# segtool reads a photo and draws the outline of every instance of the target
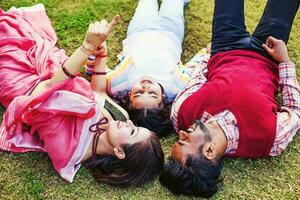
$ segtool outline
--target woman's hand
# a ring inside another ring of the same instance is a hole
[[[287,47],[284,41],[280,40],[277,39],[271,36],[266,40],[266,44],[264,44],[262,45],[265,50],[277,61],[280,63],[282,63],[291,62],[289,57]]]
[[[117,14],[109,24],[106,20],[97,21],[93,23],[90,24],[88,30],[87,30],[85,38],[81,48],[84,52],[88,54],[92,54],[93,52],[94,51],[104,43],[119,21],[120,20],[120,16],[118,15]]]

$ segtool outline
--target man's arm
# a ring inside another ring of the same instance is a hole
[[[207,48],[203,48],[191,59],[186,63],[184,65],[181,63],[178,64],[174,72],[174,81],[177,83],[182,83],[177,85],[178,89],[178,90],[182,90],[189,82],[192,77],[193,72],[196,67],[204,62],[205,63],[207,63],[210,57],[210,53]]]
[[[273,146],[270,152],[270,156],[275,156],[280,154],[286,149],[288,145],[292,140],[295,135],[300,127],[300,89],[299,85],[297,81],[296,73],[295,64],[290,61],[288,54],[287,48],[284,42],[276,39],[272,37],[269,37],[265,45],[263,46],[270,55],[276,60],[280,62],[279,67],[279,83],[282,96],[282,104],[277,115],[277,128],[276,135]]]

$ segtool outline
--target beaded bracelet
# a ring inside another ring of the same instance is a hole
[[[95,75],[106,75],[106,72],[95,72],[94,74],[94,67],[95,66],[86,64],[85,67],[85,72],[88,76]],[[89,61],[94,61],[97,57],[102,58],[108,57],[107,56],[107,54],[101,54],[103,55],[93,56],[95,55],[90,55],[88,58]]]

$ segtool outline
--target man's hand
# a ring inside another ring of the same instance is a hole
[[[283,40],[279,40],[271,36],[266,40],[266,44],[264,44],[262,45],[265,50],[277,61],[280,63],[291,62],[289,57],[287,47]]]
[[[88,51],[89,53],[90,54],[103,44],[107,39],[119,21],[120,20],[120,16],[118,15],[117,14],[109,24],[106,20],[97,21],[93,23],[90,24],[85,37],[84,41],[82,45],[84,50]]]

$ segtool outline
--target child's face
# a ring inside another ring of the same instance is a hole
[[[133,86],[130,93],[129,92],[130,98],[130,100],[132,108],[139,109],[145,108],[149,109],[154,108],[158,108],[163,99],[162,89],[161,88],[157,81],[150,77],[143,77],[134,85]]]

